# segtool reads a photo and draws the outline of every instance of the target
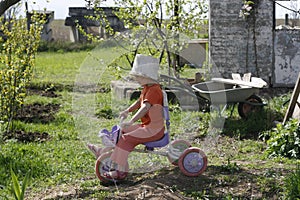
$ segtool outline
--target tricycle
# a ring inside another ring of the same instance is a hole
[[[208,161],[207,162],[207,157],[201,149],[197,147],[192,147],[188,141],[180,139],[176,140],[170,142],[170,128],[169,110],[166,101],[164,101],[164,112],[165,124],[166,130],[163,137],[160,140],[151,142],[144,143],[144,149],[137,148],[133,151],[140,153],[154,154],[167,157],[170,163],[174,165],[179,167],[180,170],[184,175],[193,177],[198,176],[206,170]],[[111,164],[111,160],[110,157],[114,148],[114,147],[122,133],[122,129],[121,125],[114,125],[111,130],[103,129],[99,132],[99,136],[101,137],[104,147],[101,154],[97,159],[95,165],[95,169],[96,175],[100,181],[104,182],[116,182],[121,180],[125,178],[130,170],[128,162],[124,175],[121,179],[109,179],[103,174],[109,171],[109,168]]]

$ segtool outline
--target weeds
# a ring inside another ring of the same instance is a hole
[[[285,179],[284,190],[284,194],[286,198],[286,199],[291,200],[300,199],[300,164],[298,164],[296,169],[295,172],[290,173]]]
[[[222,166],[222,171],[228,172],[232,174],[236,172],[239,172],[241,170],[239,166],[238,166],[236,162],[233,162],[233,164],[230,160],[230,158],[227,159],[227,164]]]
[[[267,110],[263,110],[258,113],[252,113],[248,116],[247,120],[243,119],[239,118],[241,117],[234,116],[231,118],[226,119],[223,132],[226,135],[232,136],[236,137],[240,139],[258,139],[259,133],[261,133],[265,131],[270,129],[272,126],[272,122],[271,122],[269,117],[268,116],[269,114]]]
[[[16,175],[12,169],[11,167],[12,186],[12,192],[16,200],[24,200],[25,196],[25,191],[29,181],[31,174],[30,170],[29,173],[28,171],[22,183],[22,188],[21,186]]]
[[[272,130],[265,133],[264,137],[268,139],[266,141],[268,146],[266,152],[271,156],[281,156],[289,158],[294,158],[299,159],[300,157],[300,132],[299,123],[297,119],[292,119],[289,121],[284,125],[280,123],[273,129]]]

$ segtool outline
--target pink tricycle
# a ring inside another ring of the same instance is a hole
[[[179,166],[179,168],[183,174],[193,177],[198,176],[204,172],[207,166],[207,158],[204,152],[200,149],[196,147],[192,147],[188,141],[182,140],[177,140],[170,142],[169,135],[169,125],[170,127],[168,106],[164,106],[164,113],[166,125],[166,130],[163,138],[157,141],[149,142],[142,144],[146,147],[143,149],[135,149],[134,152],[155,154],[157,155],[166,156],[170,162],[174,165]],[[103,174],[109,170],[107,166],[110,166],[111,161],[110,158],[114,146],[117,142],[121,132],[121,127],[118,125],[113,126],[111,131],[104,129],[100,131],[99,135],[102,139],[102,142],[105,147],[102,151],[95,164],[95,169],[97,177],[103,182],[116,181],[121,181],[119,180],[113,180],[106,178]],[[168,150],[162,151],[163,147],[167,147]],[[129,164],[127,164],[127,172],[129,171]],[[126,177],[127,173],[125,173],[124,179]]]

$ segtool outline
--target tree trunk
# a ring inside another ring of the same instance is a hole
[[[2,16],[5,12],[7,10],[12,6],[21,1],[22,0],[1,0],[0,3],[0,16]]]

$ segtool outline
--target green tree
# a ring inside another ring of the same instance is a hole
[[[93,5],[98,14],[97,17],[89,17],[101,22],[103,27],[105,27],[107,32],[114,35],[118,40],[116,41],[128,41],[133,47],[130,51],[133,55],[127,56],[127,60],[132,64],[134,55],[141,51],[146,50],[152,55],[159,53],[161,59],[166,52],[168,65],[175,67],[174,71],[178,71],[178,53],[188,38],[197,38],[201,37],[201,29],[204,23],[207,23],[206,16],[208,10],[208,6],[204,0],[200,0],[196,1],[192,0],[171,0],[167,1],[159,0],[148,1],[124,0],[114,0],[115,5],[119,8],[114,11],[118,18],[123,22],[125,27],[130,30],[130,33],[115,34],[111,27],[109,21],[105,18],[105,14],[101,10],[102,0],[95,0],[86,2],[90,5],[89,6]]]

